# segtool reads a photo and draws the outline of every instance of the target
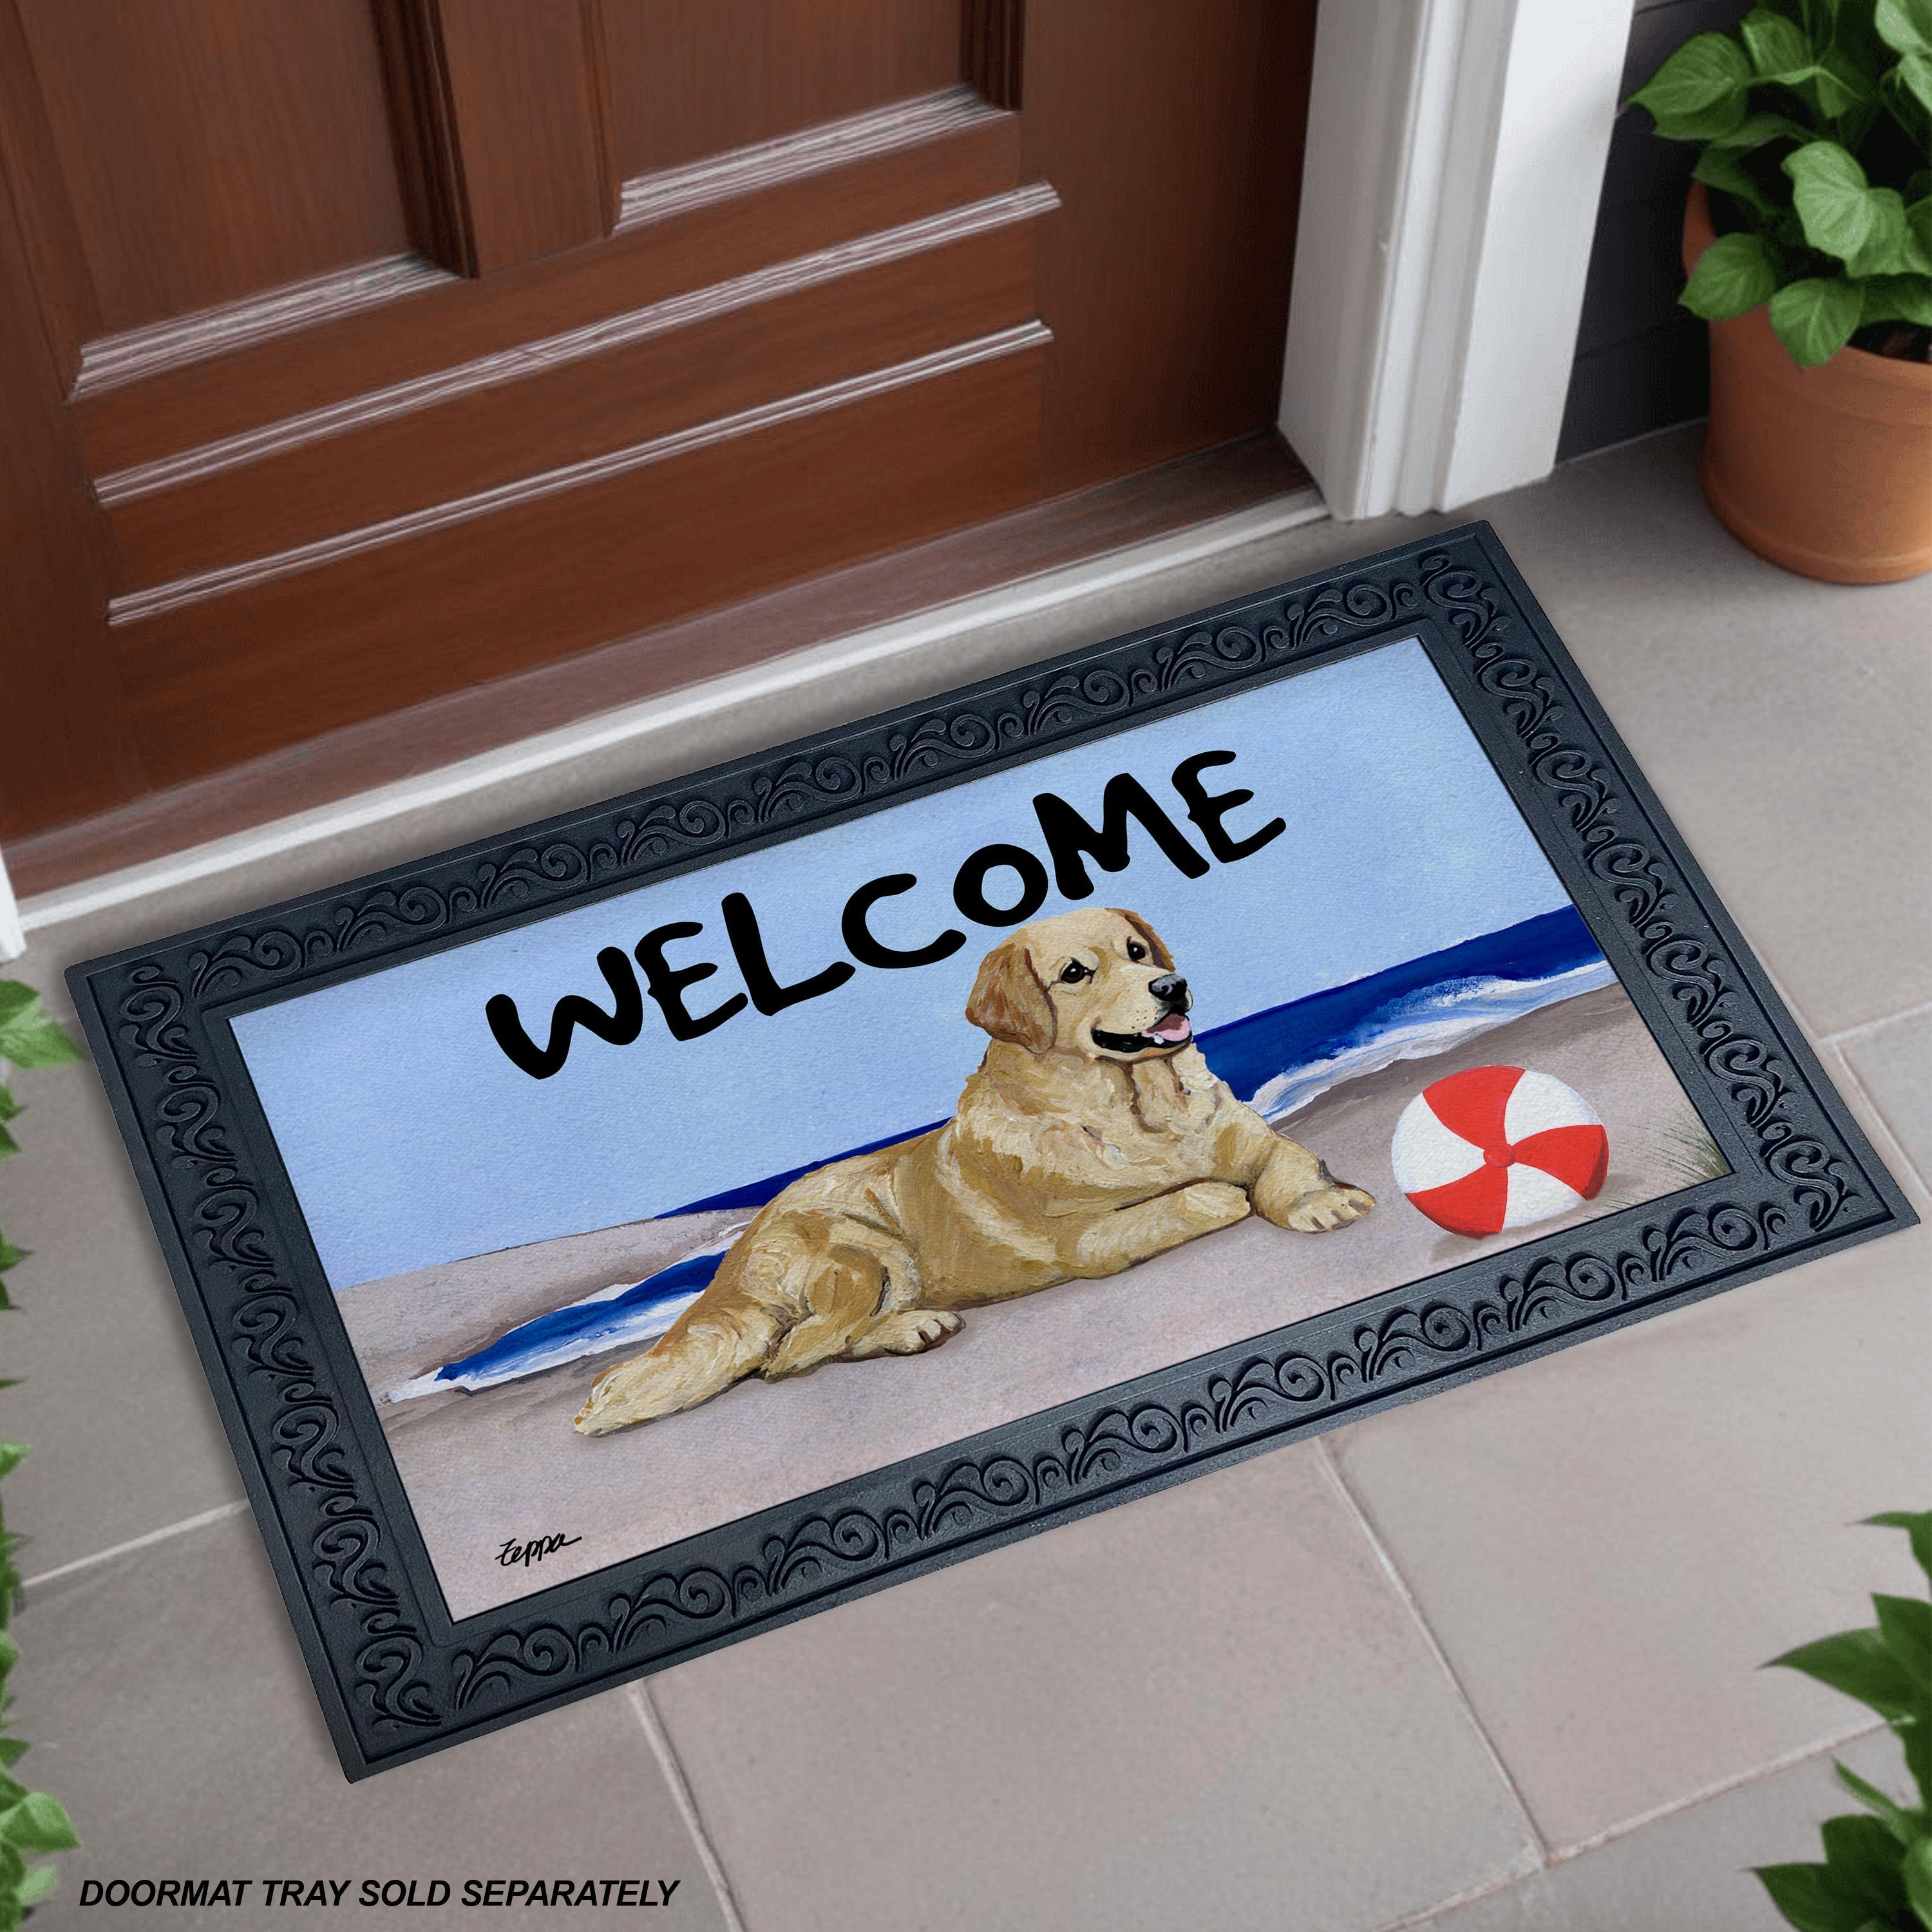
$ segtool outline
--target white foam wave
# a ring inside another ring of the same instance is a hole
[[[446,1378],[440,1366],[391,1389],[384,1399],[393,1403],[458,1388],[470,1392],[538,1373],[592,1354],[636,1346],[662,1335],[700,1297],[702,1288],[681,1298],[642,1302],[629,1308],[613,1310],[610,1319],[524,1351],[488,1367]],[[710,1240],[682,1252],[653,1272],[659,1274],[686,1261],[724,1252],[751,1223],[748,1221],[734,1224]],[[628,1281],[612,1284],[562,1306],[566,1309],[585,1307],[615,1300],[644,1283]]]
[[[1432,1058],[1540,1009],[1616,982],[1609,964],[1600,959],[1545,979],[1522,982],[1487,976],[1461,980],[1423,989],[1399,1002],[1366,1038],[1352,1042],[1334,1056],[1286,1070],[1262,1084],[1251,1103],[1271,1122],[1288,1118],[1336,1086],[1384,1070],[1400,1060]]]

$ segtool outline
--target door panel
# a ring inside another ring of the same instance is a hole
[[[156,783],[170,785],[288,742],[286,706],[296,693],[313,732],[566,655],[585,636],[610,637],[722,603],[740,593],[750,558],[772,584],[904,544],[994,514],[1025,496],[1036,471],[1041,346],[1029,343],[992,359],[855,396],[835,409],[739,434],[638,467],[206,602],[162,612],[124,634],[139,640],[123,658],[136,744]],[[506,548],[518,559],[513,573],[500,568]]]
[[[138,796],[148,786],[145,768],[133,748],[116,654],[105,625],[106,536],[59,404],[62,371],[37,310],[34,263],[11,202],[0,197],[0,531],[4,531],[4,610],[0,610],[0,719],[8,724],[0,782],[8,819],[29,825],[57,825],[100,810],[103,802]]]
[[[648,175],[952,86],[961,81],[962,34],[958,0],[611,0],[606,28],[612,84],[614,155],[622,178]]]
[[[346,404],[580,328],[982,202],[1022,185],[1022,163],[1017,120],[988,112],[945,134],[866,155],[825,173],[776,179],[754,193],[726,196],[620,231],[601,247],[568,252],[475,284],[440,277],[377,306],[304,326],[301,317],[268,316],[256,332],[226,332],[205,344],[186,340],[137,382],[80,388],[71,410],[91,475],[100,477],[194,451],[223,438],[260,433],[272,444],[274,427],[315,409]]]
[[[1312,45],[1281,0],[1218,0],[1214,5],[1174,4],[1172,0],[1104,0],[1105,32],[1096,31],[1096,6],[1039,4],[1028,9],[1024,83],[1027,172],[1053,183],[1064,207],[1042,238],[1041,310],[1060,346],[1048,376],[1046,488],[1058,491],[1142,468],[1273,421],[1277,404]]]
[[[473,278],[600,238],[608,231],[616,200],[608,148],[608,83],[601,0],[364,0],[373,7],[390,88],[394,140],[409,204],[411,238],[424,256],[454,272]]]
[[[35,662],[0,667],[0,698],[44,728],[1,776],[0,836],[11,841],[438,697],[521,673],[1254,430],[1271,419],[1279,367],[1313,0],[0,0],[0,156],[14,275],[1,342],[38,342],[4,378],[23,436],[8,488],[58,567],[16,574],[4,616]]]
[[[274,0],[272,12],[248,0],[22,0],[18,14],[104,331],[123,331],[407,248],[410,242],[398,184],[374,18],[366,0]]]
[[[914,237],[926,246],[872,267],[859,261],[812,286],[731,308],[717,290],[635,315],[629,342],[610,343],[617,328],[601,327],[580,355],[566,358],[562,344],[533,368],[511,358],[449,384],[442,398],[384,416],[368,409],[338,430],[158,489],[107,496],[125,592],[136,592],[340,536],[345,506],[352,506],[358,530],[429,508],[447,500],[452,472],[463,478],[466,494],[505,486],[619,449],[681,433],[940,350],[1026,322],[1034,314],[1034,236],[1022,215],[948,246],[944,230]],[[117,622],[142,608],[124,594],[113,608]]]

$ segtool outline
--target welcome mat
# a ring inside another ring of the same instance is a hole
[[[1478,524],[479,845],[74,969],[69,978],[349,1775],[353,1778],[1184,1477],[1910,1223],[1912,1212],[1844,1110],[1490,530]]]

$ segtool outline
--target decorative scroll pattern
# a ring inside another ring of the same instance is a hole
[[[1568,693],[1562,676],[1472,531],[1264,601],[1233,620],[1178,628],[873,723],[836,740],[532,834],[500,849],[313,902],[276,925],[242,925],[92,975],[90,989],[115,1037],[130,1094],[357,1728],[369,1760],[623,1670],[662,1660],[889,1568],[926,1559],[1060,1508],[1601,1321],[1612,1312],[1700,1286],[1881,1215],[1850,1150],[1781,1048],[1766,1003],[1702,916],[1694,892]],[[1045,747],[1130,714],[1144,713],[1426,621],[1446,634],[1520,752],[1542,808],[1568,844],[1569,882],[1587,911],[1616,920],[1711,1079],[1712,1104],[1756,1142],[1760,1169],[1702,1189],[1696,1205],[1632,1209],[1564,1236],[1564,1251],[1505,1256],[1486,1285],[1423,1284],[1282,1332],[1288,1348],[1222,1351],[1186,1397],[1100,1405],[1084,1420],[1038,1418],[1000,1432],[1000,1447],[976,1460],[939,1453],[844,1489],[844,1504],[769,1533],[740,1524],[711,1533],[704,1562],[575,1597],[571,1616],[518,1617],[447,1647],[433,1643],[386,1540],[367,1458],[329,1384],[250,1161],[226,1126],[200,1013],[210,1004],[297,983],[320,970],[406,952],[425,937],[487,931],[496,921],[782,828],[802,827],[1029,746]]]

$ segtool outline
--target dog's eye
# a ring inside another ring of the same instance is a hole
[[[1146,948],[1137,941],[1130,940],[1126,947],[1127,956],[1130,961],[1137,962],[1144,960],[1148,956]]]
[[[1060,976],[1062,982],[1070,985],[1078,983],[1091,976],[1091,970],[1077,960],[1070,962],[1063,969]]]

